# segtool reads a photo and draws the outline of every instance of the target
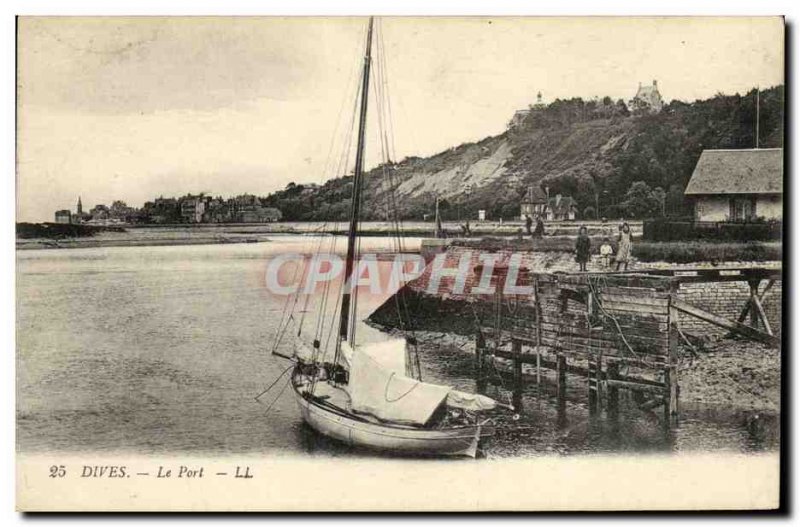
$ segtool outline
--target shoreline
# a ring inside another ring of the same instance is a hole
[[[207,245],[249,243],[265,243],[271,241],[267,239],[238,239],[202,238],[192,238],[148,239],[131,239],[109,240],[86,238],[51,240],[38,239],[28,240],[16,239],[16,250],[65,249],[119,247],[168,246]]]
[[[348,222],[301,222],[198,224],[120,225],[105,226],[113,229],[98,232],[92,236],[60,237],[16,237],[16,250],[86,248],[97,247],[187,245],[237,243],[253,243],[267,241],[269,236],[312,236],[316,235],[347,236]],[[506,222],[485,221],[481,222],[470,222],[470,237],[474,239],[494,236],[513,237],[518,235],[518,231],[524,231],[524,223],[520,221]],[[433,222],[407,221],[400,223],[399,231],[403,236],[413,238],[434,238],[435,227]],[[592,230],[601,228],[601,222],[552,222],[549,226],[549,238],[556,239],[576,234],[579,225],[588,225]],[[363,237],[392,237],[399,229],[391,222],[365,222],[360,225],[358,236]],[[461,223],[450,221],[441,223],[447,240],[470,239],[462,236]],[[641,222],[633,227],[641,231]]]

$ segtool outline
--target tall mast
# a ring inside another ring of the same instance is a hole
[[[350,222],[348,236],[347,255],[345,265],[345,283],[343,289],[340,319],[340,340],[349,340],[353,345],[353,335],[349,334],[349,323],[351,300],[351,292],[350,287],[356,254],[356,243],[358,224],[360,212],[361,190],[361,183],[363,172],[364,149],[370,73],[373,24],[373,17],[370,17],[369,21],[362,77],[360,113],[357,148],[354,175]]]

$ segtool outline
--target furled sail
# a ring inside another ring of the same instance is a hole
[[[426,425],[438,408],[444,404],[451,390],[449,387],[421,382],[389,369],[376,360],[366,351],[370,346],[357,346],[353,351],[348,387],[351,399],[351,407],[352,411],[371,415],[381,420],[404,424],[421,426]]]
[[[406,376],[407,368],[406,342],[403,338],[384,342],[357,346],[354,351],[346,342],[342,344],[342,356],[347,359],[350,369],[350,375],[347,388],[351,398],[352,411],[369,414],[383,420],[423,426],[429,421],[437,409],[445,402],[450,406],[472,411],[484,411],[493,409],[497,406],[494,400],[486,396],[459,391],[447,386],[425,383]]]

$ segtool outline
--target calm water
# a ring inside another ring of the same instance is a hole
[[[266,410],[285,383],[256,402],[255,397],[289,366],[286,361],[269,355],[285,303],[265,291],[263,273],[273,254],[313,250],[313,239],[275,235],[267,243],[166,247],[123,247],[17,252],[17,424],[18,450],[30,452],[49,450],[148,453],[278,453],[311,452],[323,455],[364,455],[321,438],[305,426],[287,389],[266,414]],[[519,422],[500,415],[498,434],[486,453],[490,457],[582,452],[759,451],[778,449],[778,416],[683,405],[680,426],[666,433],[657,415],[625,407],[616,423],[604,418],[589,420],[583,382],[572,385],[566,416],[558,416],[549,383],[538,394],[532,385],[525,397],[526,410]],[[429,349],[423,358],[425,378],[473,389],[471,357],[456,349]],[[363,250],[389,250],[389,240],[366,238]],[[364,341],[386,338],[373,328],[362,327],[359,334]],[[383,300],[379,296],[358,304],[364,316]]]

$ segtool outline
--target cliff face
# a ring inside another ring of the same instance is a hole
[[[603,171],[607,171],[616,153],[625,147],[634,125],[631,119],[602,119],[560,127],[535,127],[510,130],[498,136],[487,138],[479,142],[462,145],[426,159],[412,158],[388,167],[381,167],[369,172],[366,179],[367,196],[379,209],[373,209],[371,219],[383,219],[382,211],[391,187],[404,218],[416,218],[432,213],[436,195],[441,199],[440,210],[446,219],[473,217],[478,209],[486,209],[492,219],[518,217],[520,200],[529,185],[551,186],[554,193],[562,190],[564,180],[601,177]],[[566,194],[575,189],[564,188]]]
[[[621,100],[557,100],[547,106],[537,106],[505,133],[451,148],[428,158],[413,157],[368,171],[365,181],[366,220],[387,220],[387,207],[398,210],[402,219],[418,219],[433,213],[436,196],[440,199],[440,210],[444,220],[477,218],[477,210],[485,209],[491,219],[511,219],[519,216],[519,204],[529,186],[548,187],[551,194],[569,195],[577,200],[580,216],[592,217],[598,205],[606,216],[645,217],[664,208],[668,214],[678,215],[690,212],[682,194],[703,149],[752,148],[755,144],[755,90],[745,95],[718,95],[710,99],[691,103],[673,101],[656,114],[646,112],[631,114]],[[347,220],[353,177],[341,177],[312,190],[295,184],[266,198],[266,205],[280,208],[286,220]],[[783,147],[783,86],[760,91],[760,147]],[[629,189],[637,182],[646,202],[630,202]]]

